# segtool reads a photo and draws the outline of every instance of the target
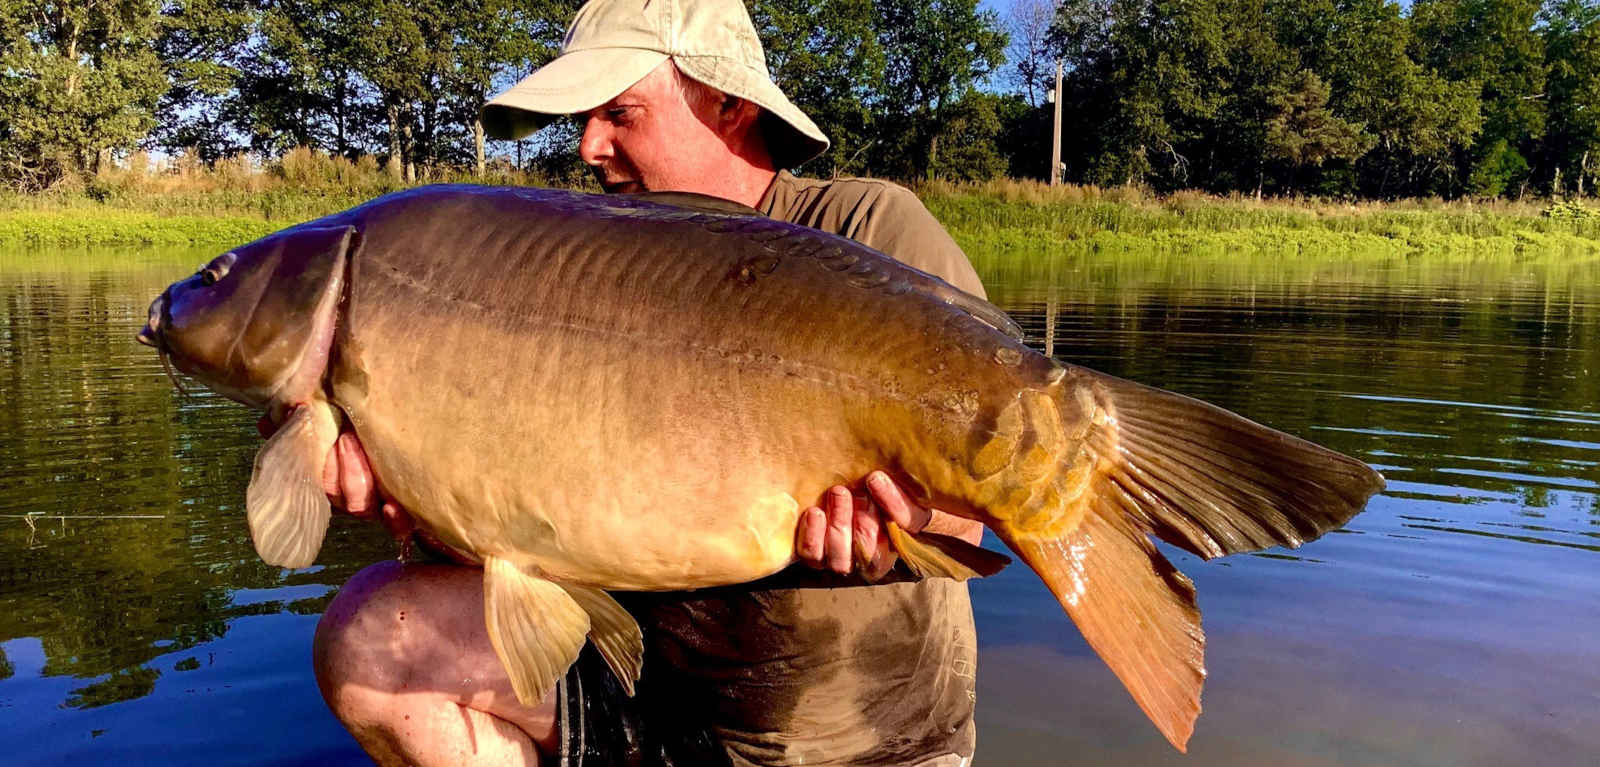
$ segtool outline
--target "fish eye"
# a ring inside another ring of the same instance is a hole
[[[236,259],[236,255],[230,252],[219,257],[200,270],[199,274],[203,286],[211,286],[226,276],[229,269]]]

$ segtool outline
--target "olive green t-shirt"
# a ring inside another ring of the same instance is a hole
[[[971,756],[975,745],[974,722],[976,645],[971,606],[964,583],[943,579],[867,586],[798,566],[757,584],[639,599],[632,609],[644,613],[649,659],[641,689],[656,699],[651,708],[673,705],[682,716],[710,729],[734,765],[811,765],[861,767],[915,764],[947,755]],[[982,287],[973,268],[951,238],[909,190],[887,182],[859,179],[824,181],[797,178],[782,171],[758,206],[771,217],[847,236],[981,297]]]

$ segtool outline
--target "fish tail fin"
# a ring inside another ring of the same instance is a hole
[[[1067,365],[1046,391],[1029,390],[998,416],[991,437],[972,455],[975,476],[986,476],[977,504],[989,513],[986,522],[1045,582],[1086,637],[1165,736],[1182,751],[1199,710],[1204,640],[1193,585],[1153,547],[1149,534],[1206,558],[1278,545],[1295,547],[1347,522],[1383,484],[1381,476],[1359,461],[1260,425],[1204,402]]]

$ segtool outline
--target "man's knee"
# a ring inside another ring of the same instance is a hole
[[[415,686],[419,670],[436,668],[451,647],[459,644],[459,632],[472,628],[473,613],[481,616],[480,600],[460,592],[477,584],[481,576],[457,567],[404,565],[391,561],[369,566],[350,579],[331,602],[318,625],[313,643],[314,669],[325,699],[338,711],[342,702],[365,695],[393,695],[408,691],[427,692]]]

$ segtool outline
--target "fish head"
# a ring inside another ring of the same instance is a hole
[[[150,306],[147,324],[138,335],[138,340],[157,349],[179,369],[221,394],[252,407],[295,401],[317,386],[326,363],[338,298],[342,289],[345,266],[356,237],[356,227],[312,224],[286,230],[217,256],[192,275],[169,286]]]

